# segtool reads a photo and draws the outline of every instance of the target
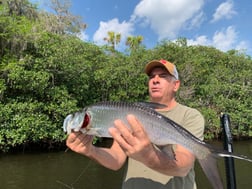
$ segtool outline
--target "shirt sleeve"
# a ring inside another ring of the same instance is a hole
[[[192,134],[196,137],[202,140],[204,139],[204,134],[205,122],[204,118],[200,112],[198,110],[190,108],[185,114],[184,120],[183,123],[184,128],[186,128]]]

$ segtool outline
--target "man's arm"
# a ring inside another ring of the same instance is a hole
[[[110,168],[108,169],[116,170],[120,169],[126,160],[126,155],[116,141],[115,140],[110,148],[106,148],[96,147],[92,144],[92,141],[93,137],[89,135],[86,135],[80,132],[73,132],[71,133],[70,133],[66,141],[66,145],[72,150],[76,152],[86,156],[96,161],[105,167]]]

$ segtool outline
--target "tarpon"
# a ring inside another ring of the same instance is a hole
[[[80,131],[86,134],[101,137],[112,137],[108,132],[109,128],[114,126],[114,120],[120,119],[126,123],[127,122],[126,115],[133,114],[141,122],[151,142],[156,145],[161,146],[169,144],[177,144],[181,145],[193,153],[199,162],[204,172],[212,185],[214,189],[222,189],[223,185],[218,170],[216,161],[218,157],[231,157],[252,162],[252,160],[244,156],[236,155],[227,151],[219,150],[197,138],[184,128],[175,122],[154,110],[157,109],[164,108],[164,105],[153,103],[139,103],[117,102],[102,102],[86,107],[82,111],[71,114],[66,117],[63,124],[64,131],[69,134],[73,131]]]

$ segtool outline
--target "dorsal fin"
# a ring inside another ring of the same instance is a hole
[[[134,104],[142,106],[153,109],[162,109],[167,108],[167,105],[162,104],[153,102],[134,102]]]

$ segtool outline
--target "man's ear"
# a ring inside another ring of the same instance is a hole
[[[180,85],[180,80],[178,80],[174,81],[175,85],[174,86],[174,90],[176,93],[179,89]]]

